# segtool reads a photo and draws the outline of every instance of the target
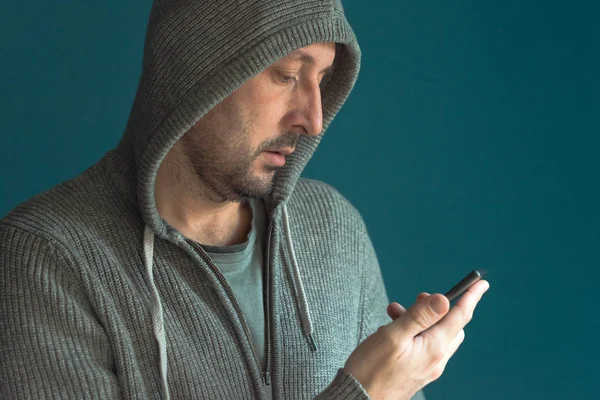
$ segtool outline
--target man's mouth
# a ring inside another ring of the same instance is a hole
[[[282,166],[285,165],[286,160],[284,155],[278,152],[269,151],[265,151],[264,153],[267,159],[270,163],[278,166]]]

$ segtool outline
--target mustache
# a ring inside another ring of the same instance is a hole
[[[260,147],[256,155],[260,155],[264,151],[270,148],[279,148],[290,147],[295,149],[299,140],[300,135],[292,133],[288,133],[280,137],[269,140],[263,143]]]

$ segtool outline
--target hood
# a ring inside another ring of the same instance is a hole
[[[345,17],[340,0],[318,1],[272,1],[246,0],[224,1],[154,0],[147,28],[142,71],[134,102],[124,134],[116,151],[135,159],[137,201],[145,223],[160,237],[175,239],[177,233],[160,218],[155,204],[154,185],[158,167],[172,146],[201,118],[213,107],[246,82],[279,59],[299,48],[320,42],[335,42],[337,47],[333,74],[322,86],[323,129],[320,135],[313,137],[302,135],[294,153],[286,157],[286,164],[275,176],[273,191],[265,201],[269,215],[290,196],[297,181],[318,145],[327,128],[345,101],[353,87],[359,71],[361,53],[353,31]]]
[[[286,208],[286,202],[303,170],[311,158],[327,128],[347,98],[355,83],[359,70],[361,53],[354,34],[345,17],[341,2],[337,0],[310,1],[306,0],[221,0],[154,0],[147,28],[142,71],[134,102],[124,134],[113,154],[110,170],[121,177],[115,181],[125,196],[137,203],[144,225],[143,249],[145,272],[150,287],[153,330],[159,349],[162,398],[170,399],[167,376],[167,349],[162,301],[154,281],[153,265],[154,237],[158,236],[174,243],[182,243],[182,235],[163,220],[157,212],[154,195],[155,178],[160,164],[171,148],[188,130],[212,108],[249,80],[279,59],[300,48],[319,42],[336,42],[336,53],[332,75],[321,83],[321,98],[323,110],[323,130],[318,136],[301,135],[294,152],[286,158],[286,164],[275,174],[273,190],[265,200],[265,208],[271,220],[281,204],[285,243],[289,247],[302,327],[312,347],[316,351],[310,314],[294,252]],[[268,366],[263,376],[265,384],[269,385],[269,370]]]

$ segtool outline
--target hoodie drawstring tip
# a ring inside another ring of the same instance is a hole
[[[310,344],[311,344],[312,350],[316,352],[317,350],[317,348],[316,343],[312,334],[313,333],[309,333],[308,336]]]

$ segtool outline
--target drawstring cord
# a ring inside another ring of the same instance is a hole
[[[291,254],[293,275],[295,284],[297,284],[298,288],[297,299],[299,303],[301,322],[303,330],[309,341],[314,352],[318,350],[313,335],[313,327],[307,300],[306,297],[294,249],[289,226],[287,208],[286,204],[283,205],[283,220],[286,242]]]
[[[160,295],[154,282],[153,265],[154,237],[154,233],[150,227],[146,225],[144,232],[144,241],[143,245],[146,270],[150,286],[152,298],[152,322],[154,334],[158,344],[160,361],[161,385],[161,394],[163,399],[168,400],[170,399],[167,377],[167,354],[165,334],[163,310]],[[283,220],[284,232],[286,243],[291,255],[293,277],[296,288],[296,297],[300,311],[301,324],[303,331],[307,338],[313,351],[317,351],[317,346],[314,337],[313,326],[307,301],[292,240],[289,224],[289,219],[286,205],[284,203],[283,208]]]
[[[150,227],[146,225],[144,233],[144,253],[146,268],[146,272],[149,279],[152,297],[152,322],[155,337],[158,343],[159,349],[161,380],[161,394],[163,399],[168,400],[170,399],[167,377],[167,355],[165,335],[164,325],[163,310],[159,293],[154,282],[153,267],[154,233]]]

